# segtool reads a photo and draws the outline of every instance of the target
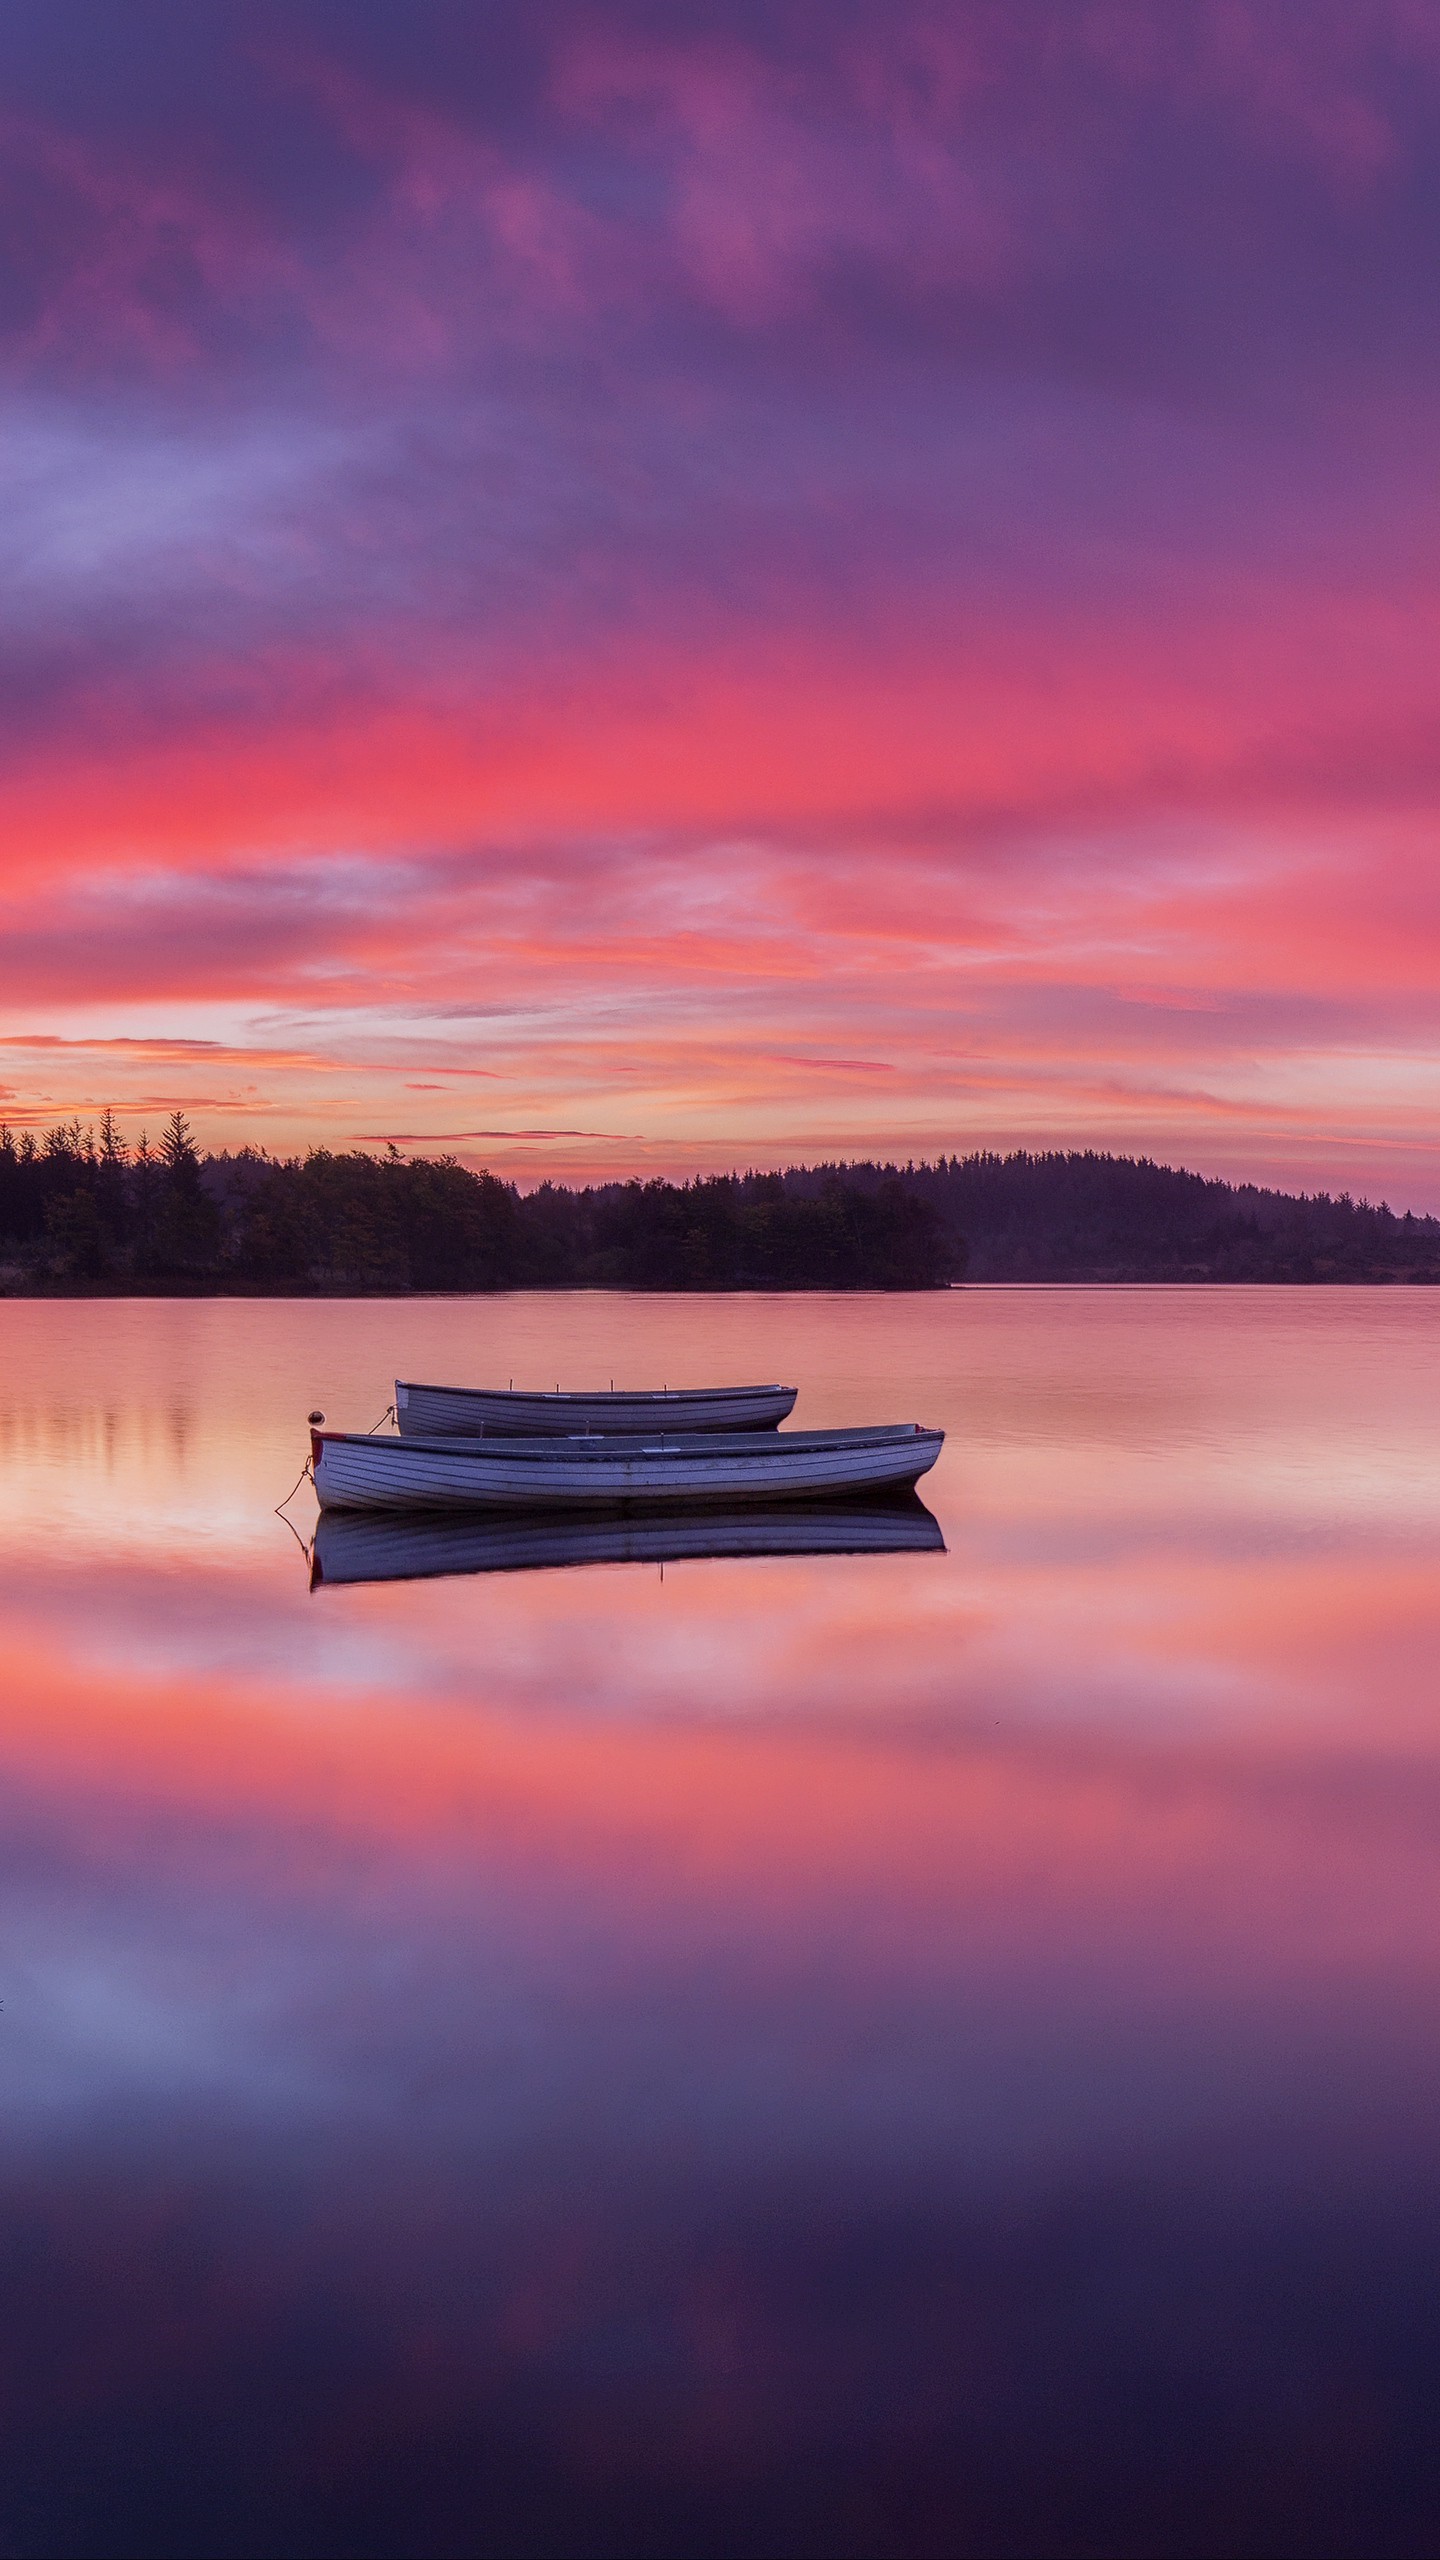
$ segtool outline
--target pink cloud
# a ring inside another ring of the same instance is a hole
[[[149,1093],[161,1057],[193,1066],[215,1113],[330,1142],[415,1117],[404,1095],[486,1080],[486,1146],[540,1150],[615,1128],[641,1164],[1066,1135],[1223,1162],[1356,1160],[1425,1188],[1440,941],[1432,849],[1437,797],[1433,305],[1423,174],[1440,142],[1440,57],[1422,12],[1213,8],[901,12],[885,26],[802,11],[665,28],[624,11],[540,13],[507,47],[478,19],[445,35],[263,14],[222,60],[206,31],[165,134],[128,97],[12,77],[8,137],[29,197],[1,215],[24,306],[1,387],[16,403],[14,502],[0,516],[0,992],[22,1038],[74,1044],[10,1051],[26,1112]]]

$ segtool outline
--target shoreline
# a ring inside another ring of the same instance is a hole
[[[231,1285],[154,1280],[141,1283],[56,1283],[0,1288],[0,1303],[221,1300],[290,1303],[451,1300],[582,1295],[702,1301],[733,1298],[837,1297],[930,1298],[945,1294],[1063,1290],[1285,1290],[1429,1290],[1440,1286],[1440,1269],[1415,1272],[1280,1274],[1273,1275],[1077,1273],[1039,1277],[981,1276],[911,1288],[793,1282],[784,1284],[753,1283],[717,1288],[684,1288],[577,1280],[513,1283],[493,1288],[407,1288],[325,1284],[303,1287],[238,1282]]]

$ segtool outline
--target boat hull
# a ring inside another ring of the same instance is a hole
[[[517,1441],[369,1436],[317,1431],[311,1436],[315,1490],[323,1510],[487,1509],[564,1511],[621,1507],[715,1507],[845,1497],[854,1493],[908,1490],[937,1461],[944,1434],[906,1425],[867,1430],[803,1433],[763,1438],[743,1435]]]
[[[793,1410],[798,1390],[781,1385],[648,1392],[548,1393],[458,1388],[396,1380],[395,1399],[396,1423],[402,1436],[566,1436],[579,1432],[737,1432],[775,1429]]]
[[[317,1525],[311,1565],[311,1588],[606,1564],[655,1563],[742,1558],[945,1552],[940,1525],[916,1495],[884,1501],[760,1506],[729,1512],[626,1514],[580,1513],[573,1517],[329,1511]]]

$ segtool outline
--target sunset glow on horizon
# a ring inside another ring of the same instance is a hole
[[[0,1113],[16,1131],[113,1106],[128,1140],[183,1106],[206,1146],[446,1151],[522,1181],[1045,1145],[1111,1147],[1229,1175],[1440,1210],[1440,490],[1440,15],[1394,0],[1342,5],[766,6],[259,5],[244,12],[138,1],[15,14],[0,29],[4,750],[0,776]]]

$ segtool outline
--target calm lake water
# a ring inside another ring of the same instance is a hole
[[[656,1300],[594,1295],[384,1303],[4,1303],[0,1712],[0,2339],[6,2399],[3,2553],[1433,2553],[1440,2535],[1440,1293],[1193,1290],[963,1291],[923,1298]],[[307,1407],[365,1428],[387,1406],[395,1375],[576,1387],[785,1376],[802,1386],[795,1422],[938,1421],[951,1438],[924,1490],[945,1550],[634,1562],[313,1589],[302,1549],[273,1510],[305,1458]]]

